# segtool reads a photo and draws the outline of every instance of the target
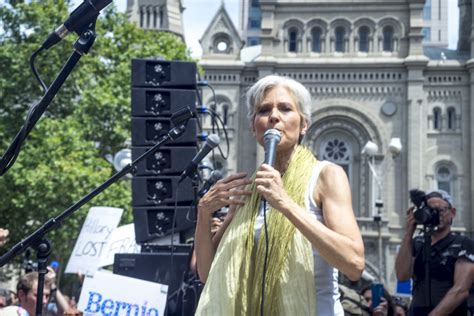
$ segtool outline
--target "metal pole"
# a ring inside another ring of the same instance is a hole
[[[373,208],[374,206],[373,217],[374,221],[377,225],[377,251],[378,261],[377,259],[379,275],[380,282],[384,283],[383,258],[383,249],[382,226],[382,215],[381,208],[383,207],[382,194],[382,184],[375,169],[375,157],[371,156],[369,160],[369,166],[371,171],[373,175],[372,188],[372,194]],[[374,181],[377,186],[377,197],[375,197],[375,188]]]
[[[374,217],[374,219],[377,223],[378,233],[378,263],[379,277],[381,282],[384,283],[383,259],[383,248],[382,227],[382,219],[380,209],[379,207],[378,215]]]

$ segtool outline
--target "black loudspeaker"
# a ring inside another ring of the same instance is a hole
[[[132,177],[132,202],[133,206],[150,206],[173,205],[176,198],[179,205],[190,205],[194,200],[194,193],[191,180],[188,177],[179,184],[179,191],[177,192],[179,176],[156,176],[152,177]]]
[[[168,285],[168,296],[176,291],[180,285],[184,274],[188,270],[189,254],[192,246],[182,246],[176,247],[171,258],[170,246],[155,246],[152,253],[128,254],[116,254],[114,259],[113,272],[115,274]]]
[[[135,87],[160,87],[189,88],[194,89],[196,85],[196,80],[197,68],[195,62],[170,61],[143,59],[132,59],[132,85]]]
[[[150,146],[154,145],[166,135],[168,131],[175,127],[169,118],[141,117],[136,118],[132,116],[132,146]],[[182,145],[196,146],[197,140],[197,123],[196,119],[190,119],[183,134],[171,143],[175,146]]]
[[[186,168],[190,161],[197,153],[197,147],[162,147],[156,151],[138,164],[135,171],[135,176],[147,176],[158,175],[179,174]],[[132,160],[135,160],[149,149],[149,147],[134,147],[132,150]]]
[[[132,116],[136,117],[145,116],[165,116],[169,117],[181,107],[188,106],[193,110],[195,110],[196,98],[196,94],[194,90],[173,89],[139,88],[132,88],[131,100],[134,105],[132,108]]]
[[[176,213],[174,228],[174,233],[179,233],[194,228],[195,214],[194,206],[177,207],[175,210],[171,205],[170,207],[134,207],[133,212],[136,240],[137,243],[143,243],[153,239],[161,238],[171,234],[173,230],[173,217]]]
[[[186,244],[194,235],[195,210],[194,212],[194,189],[188,177],[178,185],[179,176],[197,153],[198,131],[198,121],[193,117],[187,123],[184,133],[174,140],[169,141],[137,165],[132,178],[132,201],[136,241],[141,244],[142,254],[116,254],[113,271],[117,274],[169,285],[167,306],[165,316],[184,315],[193,315],[200,284],[189,271],[188,262],[191,248]],[[169,61],[146,59],[132,59],[132,85],[131,89],[132,101],[132,160],[137,159],[158,142],[174,127],[172,121],[176,121],[180,114],[188,111],[178,111],[184,107],[189,107],[194,113],[196,109],[196,64],[192,62]],[[172,256],[170,246],[161,246],[153,244],[158,238],[160,243],[169,240],[176,240]],[[178,204],[175,209],[175,198]],[[179,235],[179,240],[173,239]]]

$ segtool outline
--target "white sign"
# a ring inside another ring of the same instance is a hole
[[[134,224],[129,224],[117,228],[113,231],[108,239],[102,252],[102,255],[99,262],[99,267],[105,267],[103,266],[113,265],[114,259],[114,255],[117,253],[140,253],[140,246],[136,244],[135,235]]]
[[[74,273],[93,274],[97,269],[101,257],[108,239],[113,231],[117,227],[124,209],[108,207],[91,207],[83,225],[79,236],[76,242],[75,246],[65,270],[66,273]]]
[[[107,272],[97,271],[93,277],[86,277],[82,289],[78,305],[78,309],[83,312],[85,316],[90,315],[122,315],[126,316],[137,315],[144,315],[153,316],[164,315],[165,310],[168,286],[152,282],[145,281],[113,274]]]

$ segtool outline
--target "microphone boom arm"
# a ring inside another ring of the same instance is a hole
[[[17,134],[12,142],[1,158],[0,165],[0,176],[6,173],[14,163],[20,151],[22,144],[55,96],[66,80],[82,56],[83,55],[88,53],[94,42],[96,37],[95,30],[95,21],[89,25],[89,26],[74,44],[74,51],[66,62],[58,75],[39,102],[35,104],[30,117],[29,115],[25,124]]]
[[[74,213],[78,209],[125,175],[133,170],[137,164],[160,148],[164,144],[169,141],[177,138],[184,132],[187,121],[174,128],[151,148],[132,162],[128,164],[121,170],[114,174],[102,184],[94,189],[78,201],[56,217],[50,219],[34,232],[11,248],[10,250],[0,257],[0,267],[4,266],[10,260],[24,251],[28,247],[35,244],[44,237],[44,235],[60,224],[65,219]]]

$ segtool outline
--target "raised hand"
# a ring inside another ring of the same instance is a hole
[[[219,180],[199,201],[198,206],[199,212],[204,212],[210,215],[215,211],[226,206],[236,206],[243,205],[245,201],[243,197],[251,195],[251,192],[244,187],[251,183],[251,180],[247,178],[247,173],[238,173]]]

